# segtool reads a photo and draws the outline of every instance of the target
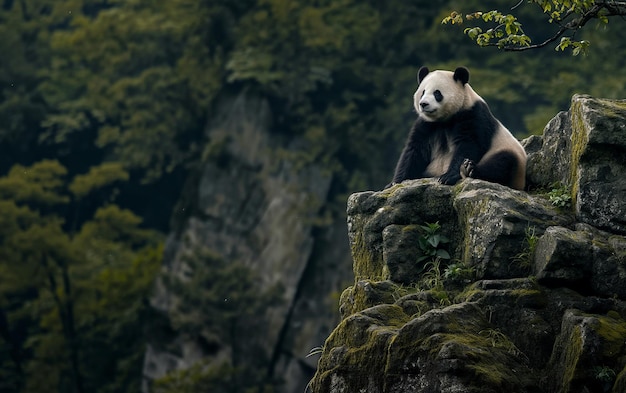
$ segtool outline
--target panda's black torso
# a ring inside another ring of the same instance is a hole
[[[408,138],[407,145],[420,152],[425,162],[417,167],[410,178],[437,177],[442,176],[453,167],[458,169],[463,159],[467,158],[477,161],[489,150],[493,137],[498,129],[498,123],[491,113],[486,103],[478,101],[469,109],[460,111],[447,120],[439,122],[429,122],[420,117],[416,119]],[[463,157],[454,157],[459,150],[464,151]],[[403,180],[394,178],[394,182],[399,182]],[[450,174],[450,179],[455,178],[454,174]],[[459,174],[456,180],[461,179]]]

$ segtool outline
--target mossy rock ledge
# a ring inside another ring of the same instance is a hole
[[[309,386],[313,393],[423,393],[513,393],[517,392],[540,393],[626,393],[626,101],[596,99],[586,96],[573,96],[571,110],[558,114],[540,135],[523,141],[529,156],[528,169],[529,193],[470,178],[454,186],[444,186],[431,179],[411,180],[382,191],[354,193],[348,200],[348,231],[356,282],[342,293],[340,301],[342,320],[325,342],[316,373]],[[437,221],[441,227],[438,234],[450,240],[443,245],[451,257],[434,264],[423,258],[420,242],[425,236],[423,226]],[[557,181],[571,198],[572,206],[555,206],[547,194]]]

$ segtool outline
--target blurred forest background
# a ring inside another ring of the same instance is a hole
[[[538,133],[558,111],[567,109],[574,92],[609,98],[626,98],[626,23],[589,24],[579,36],[592,42],[587,55],[574,56],[549,48],[512,54],[475,46],[459,27],[440,24],[452,10],[509,9],[518,1],[458,0],[168,0],[2,0],[0,10],[0,392],[140,392],[143,362],[152,322],[159,315],[149,304],[154,281],[160,275],[164,240],[186,214],[175,206],[184,197],[185,181],[202,162],[219,158],[225,141],[212,139],[204,129],[217,114],[219,98],[249,90],[267,99],[273,119],[270,131],[286,140],[300,140],[289,160],[305,165],[315,162],[332,181],[318,212],[317,228],[345,220],[345,200],[350,193],[385,186],[414,117],[412,101],[418,67],[453,69],[460,64],[470,67],[472,87],[488,101],[494,114],[520,138]],[[250,269],[207,255],[213,269],[193,282],[206,291],[188,287],[185,297],[214,310],[206,321],[219,339],[237,342],[215,319],[233,322],[237,315],[259,313],[276,299],[274,288],[251,289],[256,281]],[[258,370],[272,369],[271,359],[255,358],[254,373],[242,367],[201,368],[183,390],[164,377],[159,391],[249,392],[280,390],[280,380]],[[517,9],[526,31],[538,40],[555,29],[531,6]],[[238,291],[240,301],[227,310],[219,309],[216,299]]]

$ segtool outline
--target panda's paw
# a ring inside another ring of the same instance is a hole
[[[446,185],[453,185],[457,183],[460,178],[461,177],[457,174],[452,172],[450,172],[443,175],[438,178],[439,183]]]
[[[460,175],[462,179],[468,178],[474,178],[475,164],[472,160],[468,159],[465,159],[461,165],[460,170]]]

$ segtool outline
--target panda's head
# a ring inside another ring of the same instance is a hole
[[[461,110],[468,108],[475,102],[475,94],[468,84],[469,80],[469,70],[464,67],[457,68],[454,72],[437,70],[430,73],[427,67],[421,67],[418,73],[418,79],[419,85],[417,90],[414,95],[414,105],[416,112],[425,120],[431,122],[444,121]]]

